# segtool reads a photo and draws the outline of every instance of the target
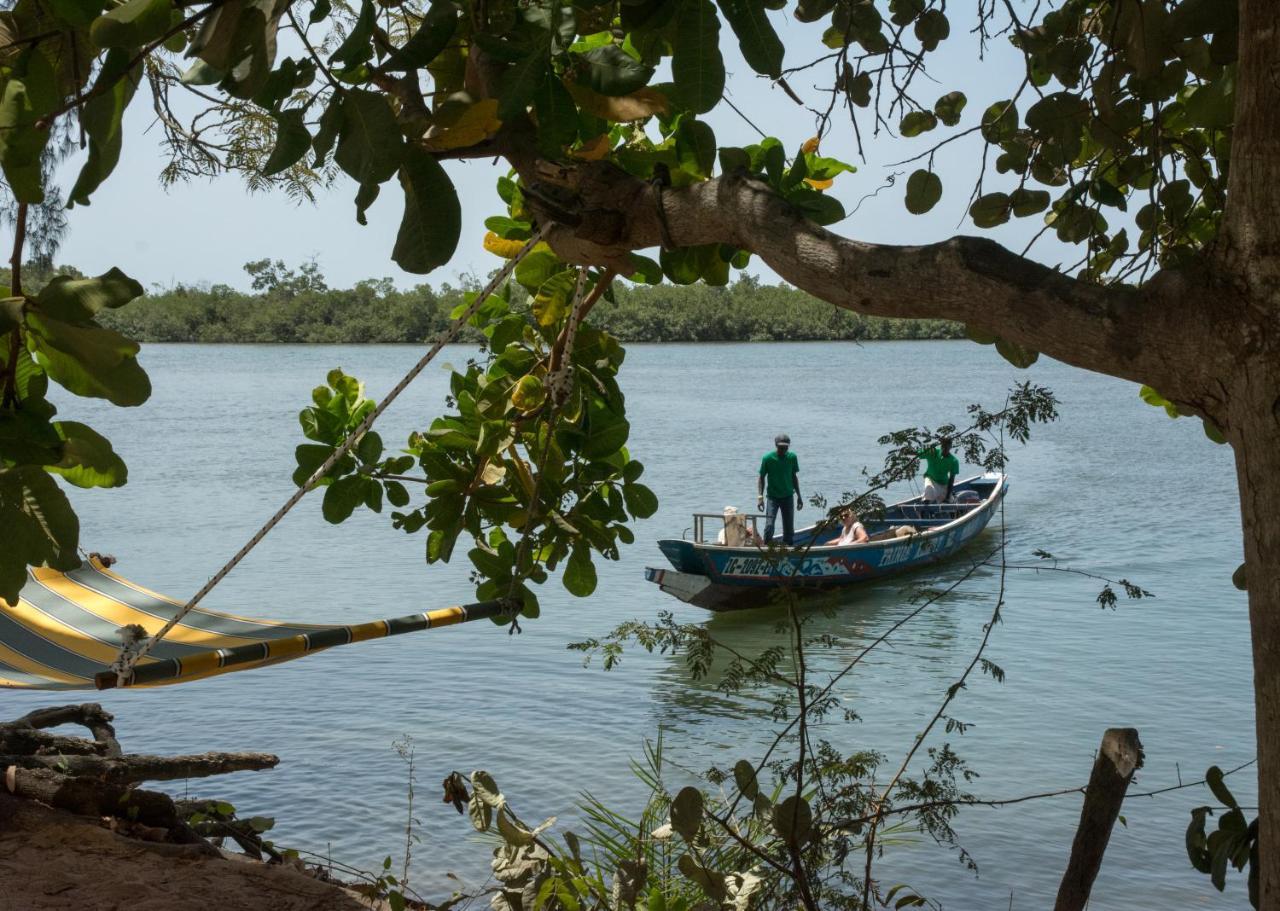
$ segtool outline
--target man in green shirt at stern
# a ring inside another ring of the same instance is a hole
[[[942,437],[939,447],[931,447],[917,451],[916,455],[925,460],[925,468],[924,501],[931,503],[945,503],[950,501],[954,481],[959,471],[959,463],[955,456],[951,454],[951,440],[947,437]]]
[[[798,460],[795,454],[789,451],[790,441],[788,434],[779,434],[775,439],[775,451],[767,453],[762,459],[758,480],[758,508],[765,510],[766,522],[763,538],[766,544],[771,543],[777,514],[781,510],[783,523],[783,543],[788,546],[793,545],[794,523],[794,511],[802,508],[802,499],[798,484]]]

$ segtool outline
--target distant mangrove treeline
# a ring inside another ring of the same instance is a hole
[[[417,343],[441,330],[447,322],[468,287],[422,285],[399,291],[389,279],[361,281],[349,289],[331,289],[313,263],[296,270],[265,260],[245,265],[254,289],[246,293],[223,284],[156,289],[120,310],[99,313],[100,321],[142,342],[256,343]],[[616,304],[601,300],[590,319],[625,342],[665,342],[933,339],[963,337],[961,325],[943,320],[904,320],[867,317],[834,307],[793,288],[743,276],[727,287],[615,284]]]

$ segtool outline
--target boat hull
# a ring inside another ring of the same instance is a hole
[[[1001,474],[970,479],[955,488],[981,490],[985,495],[977,505],[951,519],[945,514],[950,507],[931,507],[917,498],[889,507],[883,525],[914,524],[919,533],[908,536],[838,547],[815,544],[816,525],[797,531],[795,548],[728,547],[677,539],[661,540],[658,545],[674,569],[646,568],[646,578],[682,601],[713,610],[739,609],[760,605],[769,590],[785,587],[803,589],[831,589],[902,573],[945,559],[958,552],[985,529],[1009,489],[1007,479]],[[931,509],[938,513],[930,519]]]

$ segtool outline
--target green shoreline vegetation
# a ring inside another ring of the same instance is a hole
[[[279,261],[260,260],[244,267],[252,278],[252,291],[244,292],[223,284],[155,289],[123,308],[98,313],[100,323],[141,342],[243,343],[417,343],[445,328],[452,310],[478,282],[435,287],[425,284],[399,291],[389,278],[365,280],[348,289],[330,288],[314,262],[292,270]],[[849,341],[962,338],[963,326],[945,320],[904,320],[869,317],[833,307],[789,286],[767,284],[745,274],[728,286],[633,285],[622,280],[615,283],[615,302],[602,301],[592,312],[591,321],[624,342]],[[55,274],[80,275],[74,268],[57,267],[37,276],[31,266],[24,284],[39,286]],[[463,341],[479,342],[479,332],[472,329]],[[7,270],[0,270],[0,283],[5,283]]]

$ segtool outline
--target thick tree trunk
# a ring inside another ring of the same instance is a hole
[[[1260,907],[1266,911],[1280,911],[1280,511],[1280,346],[1275,324],[1280,312],[1280,25],[1274,0],[1240,0],[1240,42],[1228,196],[1221,249],[1225,275],[1241,287],[1249,309],[1245,319],[1235,321],[1238,374],[1227,387],[1226,422],[1235,453],[1242,515],[1254,672],[1259,799],[1259,875]]]
[[[1242,515],[1254,674],[1259,800],[1259,847],[1261,908],[1270,911],[1280,909],[1280,797],[1280,520],[1280,400],[1280,361],[1269,365],[1256,365],[1232,399],[1232,441],[1235,451]]]

